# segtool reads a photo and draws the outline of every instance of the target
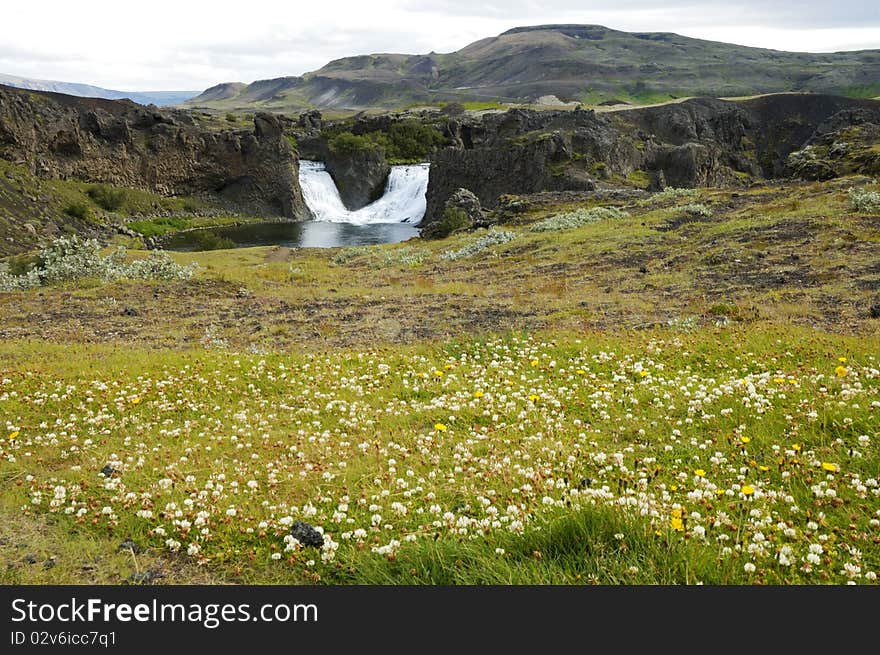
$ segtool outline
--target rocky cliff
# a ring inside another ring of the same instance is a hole
[[[644,188],[744,185],[758,179],[797,175],[809,178],[790,156],[813,142],[815,157],[827,157],[834,143],[857,128],[866,140],[880,125],[880,102],[810,94],[780,94],[738,102],[701,98],[665,105],[614,112],[517,110],[451,120],[446,125],[452,145],[433,157],[427,196],[428,205],[423,227],[440,220],[448,198],[460,187],[471,190],[485,207],[492,210],[501,195],[570,190],[581,191],[602,187],[633,186]],[[877,163],[867,150],[847,160],[851,165],[828,164],[825,177],[846,172],[872,172]],[[840,144],[834,152],[854,152]]]
[[[244,211],[303,219],[307,214],[298,182],[298,157],[284,136],[281,122],[273,114],[256,114],[253,130],[210,131],[199,127],[188,112],[160,110],[123,100],[116,101],[74,97],[52,93],[27,91],[0,86],[0,158],[29,167],[32,173],[45,178],[77,179],[145,189],[165,195],[217,195]]]

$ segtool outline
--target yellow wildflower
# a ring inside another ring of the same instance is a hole
[[[750,437],[746,436],[742,436],[740,439],[743,444],[747,444],[750,443],[751,439]]]
[[[479,390],[474,393],[474,398],[476,398],[478,399],[483,397],[484,396],[484,392]]]
[[[681,532],[684,528],[682,519],[674,517],[670,521],[670,526],[675,530]]]
[[[824,462],[821,464],[821,468],[826,471],[831,472],[836,472],[838,469],[836,465],[832,463]]]
[[[8,438],[10,441],[14,440],[19,436],[20,432],[20,431],[16,430],[9,433]]]
[[[844,377],[846,376],[848,372],[847,368],[841,365],[835,368],[835,372],[838,377]]]
[[[744,495],[749,496],[753,494],[754,494],[754,488],[750,485],[746,484],[741,486],[741,493]]]
[[[435,430],[438,431],[442,432],[447,430],[447,426],[444,424],[440,423],[436,423],[434,427]]]
[[[140,403],[142,399],[139,397],[135,397],[130,400],[131,404],[136,405]]]
[[[694,474],[698,477],[704,477],[706,474],[705,470],[699,468],[694,471]]]
[[[533,402],[537,402],[540,398],[540,396],[535,394],[531,394],[529,397],[529,400]]]
[[[639,372],[639,375],[642,377],[646,377],[650,374],[647,371],[643,370]]]
[[[531,366],[533,367],[537,367],[539,364],[539,360],[535,359],[534,358],[531,362]]]
[[[444,374],[443,372],[439,370],[435,370],[434,372],[434,376],[439,378],[443,376]]]
[[[843,364],[847,362],[847,358],[845,357],[840,357],[839,356],[838,361]]]

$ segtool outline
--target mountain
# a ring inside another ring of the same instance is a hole
[[[0,84],[28,90],[47,91],[82,97],[86,97],[106,99],[121,99],[126,98],[143,105],[154,104],[158,106],[169,106],[183,103],[197,95],[198,91],[168,91],[130,92],[113,90],[85,84],[26,78],[15,76],[0,74]]]
[[[536,102],[544,96],[554,96],[549,102],[581,102],[587,104],[623,102],[646,104],[687,96],[743,96],[786,91],[822,92],[857,97],[880,96],[880,49],[822,54],[786,52],[721,43],[666,33],[629,33],[594,25],[544,25],[514,28],[494,37],[483,39],[452,53],[416,55],[396,54],[359,55],[332,61],[319,70],[304,75],[257,81],[250,84],[232,83],[215,86],[189,101],[188,105],[222,109],[261,107],[278,111],[312,108],[394,108],[414,103],[463,102]]]

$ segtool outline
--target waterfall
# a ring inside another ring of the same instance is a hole
[[[418,224],[425,215],[429,164],[392,166],[383,196],[369,205],[354,211],[348,210],[344,205],[334,181],[321,162],[301,160],[299,178],[305,202],[317,221],[355,224],[360,225],[380,223],[399,223]]]

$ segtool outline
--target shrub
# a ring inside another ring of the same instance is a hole
[[[228,122],[233,123],[237,122],[237,118],[232,112],[226,114],[225,119]]]
[[[692,217],[712,217],[712,209],[708,206],[704,204],[687,204],[677,208],[678,211]]]
[[[375,265],[378,268],[402,264],[408,266],[417,266],[423,262],[429,257],[430,253],[427,249],[420,248],[416,248],[412,246],[405,246],[400,248],[384,250]]]
[[[378,251],[370,246],[342,248],[334,255],[331,261],[338,265],[344,264],[355,258],[362,256],[368,256],[367,263],[374,268],[382,268],[396,265],[417,266],[429,258],[431,252],[426,249],[409,246],[405,246],[398,248],[382,250]]]
[[[466,229],[472,224],[466,212],[462,209],[458,207],[447,207],[444,212],[440,221],[430,227],[425,236],[438,239],[444,238],[459,230]]]
[[[511,241],[516,238],[516,234],[510,231],[490,229],[487,233],[479,237],[475,240],[456,251],[446,251],[439,257],[445,261],[455,261],[478,254],[482,252],[491,246],[503,244]]]
[[[367,151],[382,149],[388,159],[394,162],[404,162],[423,161],[434,148],[445,143],[446,139],[440,131],[434,127],[414,120],[393,123],[386,132],[377,130],[360,135],[356,135],[349,131],[338,132],[328,137],[328,145],[334,154],[348,156]]]
[[[407,161],[423,161],[433,149],[444,144],[446,139],[441,132],[432,126],[413,120],[409,120],[392,124],[388,133],[388,139],[389,143],[386,152],[389,159]]]
[[[654,194],[648,199],[653,203],[663,202],[669,200],[676,200],[688,198],[694,198],[698,196],[700,190],[691,188],[684,188],[666,187],[668,188]]]
[[[165,252],[153,251],[147,258],[126,262],[126,249],[120,248],[105,257],[100,254],[101,247],[96,240],[82,240],[74,236],[60,238],[39,254],[39,264],[29,269],[22,275],[14,275],[5,263],[0,270],[0,291],[12,291],[32,288],[56,282],[94,278],[106,280],[129,279],[187,279],[193,275],[194,266],[185,267],[175,263]]]
[[[29,270],[42,266],[45,262],[37,255],[22,254],[22,255],[13,256],[7,259],[7,270],[9,274],[19,276],[26,275]]]
[[[466,108],[462,103],[458,102],[451,102],[444,105],[441,110],[442,113],[448,116],[460,116],[464,114],[466,110]]]
[[[198,246],[198,250],[216,250],[233,248],[236,243],[227,237],[223,237],[209,230],[194,230],[191,235],[194,241]]]
[[[128,194],[125,189],[121,189],[106,185],[92,185],[86,192],[93,202],[104,209],[108,211],[114,212],[122,208],[126,203]]]
[[[593,208],[580,208],[571,212],[560,213],[533,224],[530,229],[534,232],[556,231],[574,228],[603,220],[627,218],[630,214],[615,207],[595,207]]]
[[[364,255],[367,251],[365,247],[351,247],[340,249],[333,257],[331,261],[335,264],[339,265],[344,264],[357,257]]]
[[[328,145],[333,153],[345,156],[351,155],[380,148],[381,146],[369,137],[360,135],[355,135],[347,130],[334,135],[328,140]]]
[[[859,213],[872,214],[880,214],[880,193],[873,191],[869,191],[852,188],[848,189],[848,196],[851,208]]]
[[[178,280],[187,279],[192,276],[195,266],[182,266],[173,261],[166,252],[159,251],[151,251],[147,258],[133,260],[126,263],[118,263],[110,267],[105,275],[105,279],[170,280]],[[125,256],[124,248],[121,252],[113,253],[120,259]]]
[[[91,211],[88,205],[83,202],[78,201],[68,204],[63,210],[64,214],[72,218],[83,220],[89,220],[91,216]]]

